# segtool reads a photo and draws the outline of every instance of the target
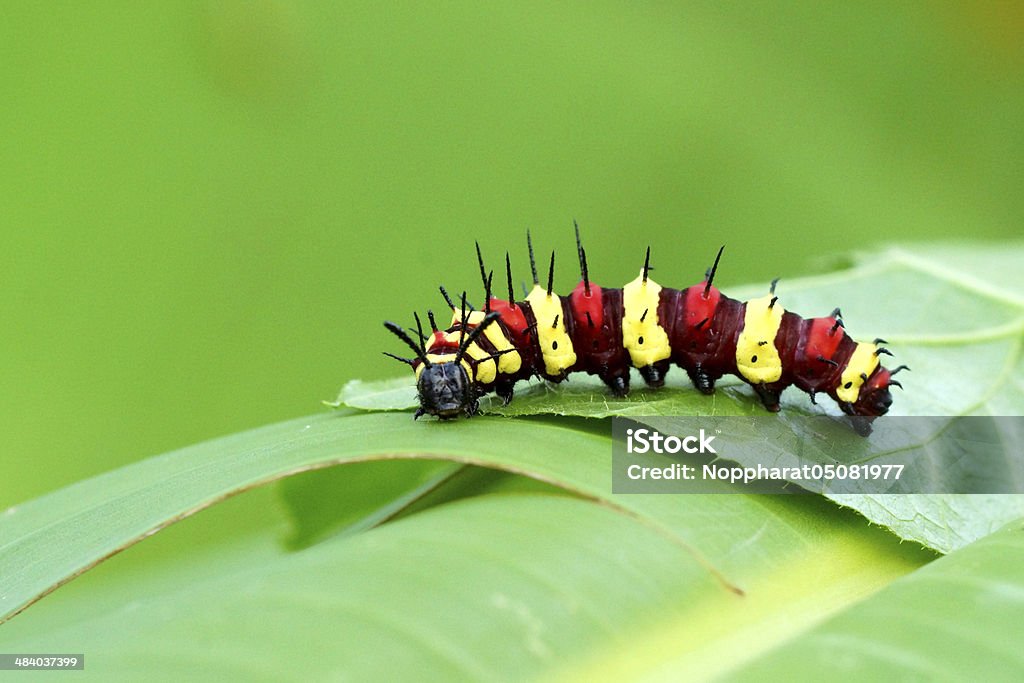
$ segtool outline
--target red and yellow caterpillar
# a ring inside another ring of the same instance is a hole
[[[599,376],[616,396],[625,396],[629,391],[630,367],[636,367],[648,386],[660,387],[671,364],[684,368],[699,391],[712,394],[716,380],[729,373],[751,385],[768,411],[778,411],[780,392],[792,385],[809,394],[813,402],[818,393],[828,394],[852,420],[857,433],[870,434],[872,421],[887,412],[892,402],[889,386],[902,386],[890,377],[905,366],[889,371],[880,364],[884,339],[860,344],[846,334],[839,309],[826,317],[806,319],[781,307],[776,296],[774,280],[767,295],[744,302],[727,297],[712,285],[722,253],[721,248],[704,281],[682,290],[661,287],[650,278],[650,247],[639,276],[623,288],[603,288],[591,282],[577,226],[576,237],[582,279],[568,297],[553,294],[554,256],[552,252],[546,288],[539,284],[532,245],[527,234],[534,286],[523,301],[514,300],[510,261],[506,252],[507,301],[491,296],[492,273],[486,274],[479,246],[476,251],[486,292],[484,310],[469,310],[464,292],[458,309],[442,286],[441,292],[454,315],[448,329],[439,329],[432,312],[428,312],[431,335],[426,337],[417,313],[418,344],[399,326],[389,321],[384,325],[415,352],[412,359],[386,354],[411,366],[416,373],[420,406],[414,417],[429,414],[444,419],[477,413],[479,397],[493,391],[508,404],[516,382],[536,375],[553,382],[563,381],[569,373],[582,371]]]

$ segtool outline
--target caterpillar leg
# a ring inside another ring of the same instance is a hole
[[[779,401],[780,391],[763,383],[758,384],[752,384],[753,388],[760,398],[766,410],[777,413],[780,409]]]
[[[857,434],[863,437],[867,437],[871,434],[873,429],[871,424],[875,418],[875,416],[849,416],[849,419],[852,426]]]
[[[649,365],[637,368],[648,386],[655,388],[664,386],[665,376],[670,366],[670,360],[665,360],[657,361]]]
[[[512,400],[514,393],[514,386],[515,382],[511,380],[498,380],[495,385],[495,392],[498,397],[502,399],[504,405],[508,405]]]
[[[609,388],[614,396],[620,398],[627,396],[629,392],[629,377],[627,369],[626,373],[618,374],[603,374],[599,375],[602,380]]]
[[[714,393],[715,389],[715,383],[717,378],[710,375],[698,364],[694,369],[688,370],[688,374],[694,386],[702,393],[706,395],[710,395]]]

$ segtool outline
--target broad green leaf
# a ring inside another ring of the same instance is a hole
[[[6,651],[35,651],[44,646],[88,652],[90,670],[107,680],[131,679],[145,672],[146,680],[240,679],[299,680],[334,678],[353,680],[512,680],[569,674],[609,651],[621,655],[619,665],[636,672],[685,659],[690,672],[709,674],[775,648],[920,564],[927,555],[854,518],[814,503],[797,515],[778,514],[752,496],[717,496],[700,504],[706,515],[672,525],[678,533],[701,545],[706,537],[720,537],[717,558],[746,577],[743,597],[724,588],[674,535],[611,506],[560,496],[518,494],[485,496],[447,505],[359,534],[344,536],[217,576],[191,578],[160,591],[121,586],[134,600],[69,621],[58,618],[50,629],[33,622],[33,611],[2,628],[0,644]],[[708,648],[736,652],[732,657],[708,660]],[[743,502],[738,508],[715,510],[714,500]],[[672,647],[665,647],[664,634],[673,633]],[[215,652],[202,645],[217,642]]]
[[[777,290],[786,308],[807,315],[821,315],[841,305],[849,332],[858,338],[884,337],[897,356],[894,363],[908,364],[914,372],[900,378],[906,390],[896,394],[891,416],[1024,415],[1024,293],[1015,264],[1024,263],[1024,247],[958,247],[927,247],[924,254],[902,248],[863,257],[859,266],[833,274],[781,282]],[[516,417],[541,413],[597,418],[684,415],[749,415],[763,412],[749,388],[735,380],[723,381],[715,395],[707,398],[689,387],[681,370],[674,370],[664,390],[635,389],[627,399],[612,398],[597,378],[575,375],[559,386],[539,383],[523,384],[510,406],[491,398],[481,404],[486,412]],[[836,494],[835,499],[904,537],[946,552],[972,542],[1024,513],[1024,496],[1004,495],[981,499],[945,494],[902,496]],[[407,408],[417,405],[411,377],[346,386],[344,406],[365,409],[396,408]],[[787,419],[793,416],[838,412],[834,405],[813,406],[803,394],[791,388],[784,396],[779,430],[791,429],[799,436],[801,427]],[[760,293],[764,287],[750,287],[727,293],[742,298]],[[1019,455],[1011,448],[994,457],[1015,458]],[[986,264],[991,265],[991,281],[986,280]],[[961,261],[967,270],[956,270]]]
[[[10,510],[0,517],[0,576],[5,577],[0,612],[6,619],[43,595],[116,552],[171,523],[235,493],[289,475],[334,464],[414,457],[480,465],[526,475],[612,506],[675,539],[691,553],[693,561],[730,590],[738,590],[756,575],[758,565],[734,553],[735,539],[774,533],[789,543],[809,544],[838,532],[821,525],[850,524],[849,519],[829,517],[823,521],[814,500],[797,501],[737,495],[699,496],[634,495],[613,497],[610,493],[610,438],[605,435],[574,429],[554,422],[482,418],[461,423],[414,422],[403,414],[359,414],[350,416],[324,416],[295,420],[209,442],[147,460],[79,483]],[[773,554],[758,545],[756,552],[765,560]],[[729,533],[722,533],[722,519],[729,519]]]
[[[1017,680],[1024,669],[1024,654],[1020,640],[1020,621],[1024,603],[1024,522],[1018,521],[891,584],[887,588],[859,604],[853,606],[758,659],[747,662],[726,680],[761,681],[766,672],[787,672],[792,680],[834,678],[845,680]],[[678,671],[686,671],[686,661],[679,661]]]

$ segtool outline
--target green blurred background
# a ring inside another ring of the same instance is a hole
[[[556,247],[564,257],[556,280],[563,291],[573,284],[571,219],[581,221],[595,280],[617,286],[634,275],[650,242],[660,282],[680,286],[697,281],[721,243],[728,245],[720,282],[728,284],[806,273],[826,257],[887,242],[962,237],[1007,239],[1023,232],[1024,5],[1017,3],[535,3],[262,2],[62,3],[5,2],[0,9],[0,227],[0,434],[0,509],[112,467],[209,437],[316,411],[347,379],[384,377],[403,371],[379,353],[396,347],[379,322],[439,304],[438,282],[479,295],[472,241],[478,238],[495,267],[508,247],[519,277],[526,278],[523,231],[530,226],[541,253]]]

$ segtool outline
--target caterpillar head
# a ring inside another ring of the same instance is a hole
[[[442,419],[450,419],[462,414],[473,415],[476,411],[476,402],[471,381],[461,362],[441,362],[422,367],[417,382],[417,388],[420,404],[416,417],[426,414],[434,415]]]
[[[435,337],[428,350],[419,316],[415,314],[420,342],[416,342],[396,323],[385,321],[385,327],[394,334],[414,352],[416,358],[403,358],[387,352],[384,354],[412,367],[417,374],[417,390],[420,406],[414,415],[415,419],[427,413],[443,419],[451,419],[463,413],[470,417],[478,411],[477,391],[467,371],[467,365],[477,361],[466,356],[467,351],[484,330],[500,316],[497,312],[488,312],[477,326],[468,326],[465,296],[463,293],[463,311],[458,346],[451,345],[436,327],[431,313],[430,318]]]

